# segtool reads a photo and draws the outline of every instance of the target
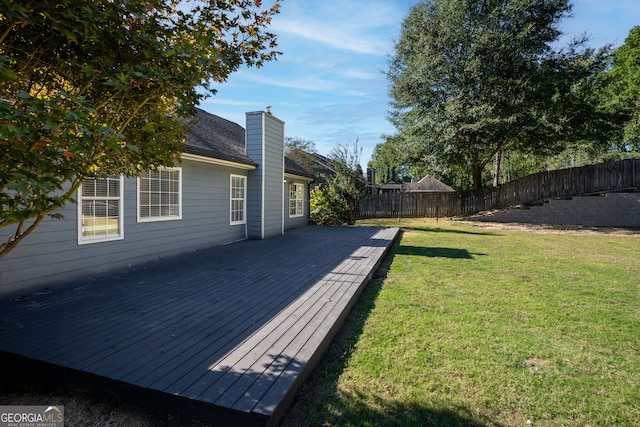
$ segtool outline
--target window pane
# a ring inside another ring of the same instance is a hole
[[[105,218],[107,215],[107,201],[105,200],[98,200],[94,201],[94,216],[102,218]]]
[[[120,195],[120,179],[117,177],[110,177],[108,178],[107,179],[107,184],[108,186],[107,191],[107,195],[110,197],[119,197]]]
[[[82,196],[91,196],[89,197],[95,196],[95,193],[96,181],[91,179],[92,180],[84,180],[82,186]]]
[[[150,181],[149,191],[154,192],[159,192],[160,190],[160,182],[158,179],[154,178],[153,177]]]
[[[81,222],[80,227],[82,236],[94,238],[120,236],[120,207],[121,189],[119,177],[112,176],[104,179],[91,179],[83,181],[81,195]]]
[[[95,181],[95,197],[107,197],[108,195],[108,179],[99,179]]]
[[[140,204],[141,206],[145,206],[149,204],[150,202],[150,196],[148,192],[140,192]]]
[[[245,198],[245,186],[246,178],[241,176],[231,176],[230,183],[231,186],[230,191],[231,204],[230,202],[230,216],[231,222],[244,222]]]
[[[290,216],[298,216],[303,215],[304,188],[304,184],[292,183],[289,188],[289,198],[290,202],[289,211]]]
[[[157,171],[147,171],[141,174],[139,191],[140,213],[140,218],[167,218],[180,216],[180,170],[168,169]]]

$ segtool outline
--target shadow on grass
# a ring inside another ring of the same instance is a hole
[[[410,227],[399,225],[399,227],[403,230],[422,231],[427,232],[442,233],[446,233],[463,234],[470,235],[493,236],[500,236],[503,234],[493,232],[481,231],[458,230],[454,229],[424,226],[425,227]]]
[[[483,254],[471,254],[465,249],[449,248],[431,247],[409,246],[399,246],[395,251],[395,255],[408,255],[412,256],[435,257],[459,259],[473,259],[473,255],[485,255]]]
[[[374,307],[395,254],[401,254],[402,247],[398,238],[373,278],[367,286],[345,321],[341,329],[331,343],[324,356],[308,380],[299,391],[293,404],[285,415],[279,427],[334,426],[383,427],[387,426],[410,427],[437,426],[452,427],[456,426],[479,427],[501,427],[495,423],[488,424],[474,417],[471,408],[458,407],[448,408],[437,408],[429,407],[427,402],[411,401],[397,402],[385,398],[385,391],[363,393],[359,390],[346,392],[338,389],[339,381],[357,347],[358,340],[362,333],[366,322]]]
[[[344,425],[386,427],[396,426],[401,427],[489,427],[489,424],[483,423],[475,419],[469,409],[460,407],[449,409],[440,409],[428,408],[416,402],[406,403],[390,403],[381,398],[377,397],[367,404],[361,402],[357,395],[342,394],[341,399],[351,401],[348,408],[337,408],[340,412],[340,416],[333,422],[327,421],[331,426]],[[491,423],[491,427],[499,427],[497,423]]]

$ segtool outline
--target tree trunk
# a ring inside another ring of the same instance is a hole
[[[482,176],[483,166],[481,165],[472,165],[472,169],[473,185],[474,189],[481,189],[482,187]]]
[[[502,153],[503,152],[499,151],[495,153],[495,163],[493,181],[493,187],[498,187],[500,183],[499,182],[500,167],[501,161]]]

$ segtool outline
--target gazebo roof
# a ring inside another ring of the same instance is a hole
[[[437,179],[430,175],[427,175],[417,182],[405,183],[405,191],[410,192],[454,192],[455,190],[451,187],[443,183]]]

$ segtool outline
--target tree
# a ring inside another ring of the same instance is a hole
[[[324,178],[325,182],[317,186],[311,193],[311,221],[316,224],[329,225],[354,224],[356,219],[357,202],[366,195],[366,180],[363,176],[360,160],[362,150],[357,140],[352,144],[341,144],[334,148],[329,155],[333,174],[327,174]]]
[[[344,199],[349,209],[347,221],[348,224],[354,224],[356,219],[357,202],[366,195],[366,178],[363,177],[363,173],[360,161],[362,150],[357,140],[352,144],[341,144],[334,148],[329,155],[335,174],[327,179],[328,184]]]
[[[349,221],[350,213],[350,209],[347,202],[336,190],[333,186],[324,183],[315,187],[310,194],[310,222],[317,225],[338,226],[345,224]]]
[[[317,166],[313,154],[316,153],[316,147],[314,142],[297,137],[287,137],[285,140],[285,154],[299,165],[309,172],[313,173]]]
[[[9,252],[48,215],[71,199],[84,179],[117,174],[135,176],[142,170],[171,165],[178,159],[190,115],[200,99],[215,92],[214,85],[222,82],[242,65],[257,66],[276,58],[276,35],[265,31],[279,8],[279,0],[270,8],[263,9],[260,0],[176,1],[170,0],[120,1],[100,0],[81,2],[73,0],[0,0],[0,154],[3,160],[0,166],[0,227],[15,226],[15,230],[0,247],[0,257]]]
[[[413,178],[420,179],[428,174],[457,189],[462,189],[468,186],[464,180],[464,172],[460,166],[441,163],[438,158],[423,151],[419,156],[417,151],[411,149],[412,145],[411,141],[404,138],[402,134],[391,135],[387,136],[384,143],[376,145],[372,157],[371,165],[376,171],[376,182],[382,184],[392,181],[399,183],[408,182]]]
[[[403,24],[402,33],[388,72],[391,87],[392,107],[391,118],[400,137],[395,139],[405,143],[404,150],[417,160],[429,160],[453,167],[470,167],[475,189],[482,187],[482,171],[493,161],[499,166],[501,153],[507,148],[542,156],[562,151],[569,141],[588,140],[604,144],[620,122],[598,109],[599,100],[594,91],[597,81],[596,77],[606,66],[608,47],[596,51],[584,48],[586,38],[575,39],[565,48],[557,50],[553,47],[561,34],[557,23],[572,12],[569,0],[424,0],[413,7]]]
[[[384,184],[391,181],[396,182],[400,182],[404,181],[408,174],[410,168],[406,164],[402,151],[398,150],[400,144],[390,142],[389,144],[382,143],[375,146],[370,165],[375,171],[376,184]],[[388,138],[393,138],[393,136],[389,136]]]
[[[614,108],[625,110],[629,112],[629,119],[626,124],[622,145],[622,150],[633,151],[640,151],[640,25],[632,28],[623,45],[619,46],[614,52],[611,69],[605,76],[611,81],[607,95],[608,105]]]

